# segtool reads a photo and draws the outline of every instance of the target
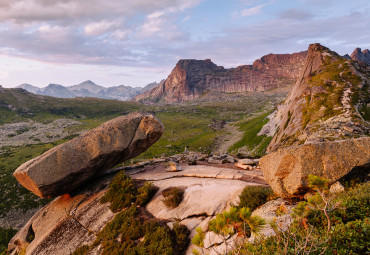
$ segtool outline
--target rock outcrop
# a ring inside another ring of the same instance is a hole
[[[308,50],[308,54],[299,78],[293,87],[284,102],[278,106],[273,116],[270,116],[270,121],[261,132],[265,134],[275,133],[267,149],[268,153],[282,147],[287,147],[295,145],[342,139],[349,139],[368,135],[370,131],[370,125],[361,114],[359,110],[370,101],[368,95],[370,92],[370,74],[367,69],[353,61],[339,56],[338,54],[319,44],[311,44]]]
[[[21,165],[14,173],[15,178],[26,188],[41,197],[53,197],[71,192],[93,176],[106,170],[121,162],[134,157],[143,152],[159,139],[163,132],[164,128],[158,119],[151,114],[139,113],[132,113],[111,120],[94,129],[89,131],[78,137],[70,141],[55,147],[41,155]]]
[[[353,172],[359,172],[363,175],[369,174],[370,170],[370,137],[365,137],[357,139],[311,144],[297,146],[293,146],[289,148],[282,148],[261,158],[259,163],[264,176],[269,184],[277,195],[286,198],[303,195],[308,191],[307,183],[308,175],[315,175],[329,179],[333,182]]]
[[[180,60],[166,80],[157,87],[134,98],[135,101],[144,102],[156,102],[163,101],[167,103],[172,103],[196,99],[209,92],[227,92],[225,93],[252,91],[264,91],[279,87],[293,85],[299,74],[303,66],[304,60],[307,54],[307,50],[303,52],[290,54],[269,54],[257,60],[251,65],[244,65],[236,68],[226,69],[213,63],[210,59],[202,60]]]
[[[356,48],[350,56],[353,60],[360,61],[367,64],[368,65],[370,65],[370,51],[368,49],[361,51],[361,48]]]
[[[239,195],[246,186],[253,185],[267,185],[262,179],[262,172],[255,170],[246,172],[235,168],[232,164],[219,166],[201,165],[189,166],[181,163],[182,171],[174,172],[167,172],[165,162],[153,162],[141,168],[127,169],[127,173],[138,182],[150,181],[159,189],[153,198],[146,206],[146,210],[157,219],[170,226],[179,220],[181,224],[187,227],[191,232],[191,239],[196,233],[195,228],[200,227],[206,232],[209,221],[218,213],[238,203]],[[13,255],[23,252],[28,255],[43,255],[54,254],[58,255],[71,254],[79,247],[83,245],[91,245],[96,239],[100,231],[117,215],[109,209],[109,203],[101,203],[101,198],[106,194],[108,185],[112,181],[114,174],[108,171],[75,192],[58,197],[36,213],[20,231],[13,237],[8,246],[9,253]],[[179,187],[184,189],[184,198],[177,208],[169,209],[163,202],[162,191],[170,187]],[[88,254],[102,254],[98,245]],[[187,249],[187,254],[192,254],[193,245]],[[211,254],[214,247],[206,251]]]
[[[59,197],[51,202],[35,214],[21,230],[13,237],[8,246],[8,251],[12,254],[17,254],[21,253],[29,255],[44,255],[53,254],[58,255],[71,254],[80,246],[87,244],[91,244],[96,238],[97,233],[102,230],[106,223],[113,219],[115,215],[109,208],[109,203],[102,204],[100,201],[101,197],[105,194],[107,185],[112,181],[112,175],[101,179],[85,187],[77,194],[69,195],[67,194]]]

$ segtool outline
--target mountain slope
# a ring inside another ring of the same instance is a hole
[[[260,134],[269,132],[273,134],[270,129],[277,131],[268,147],[268,151],[272,151],[278,148],[299,144],[344,139],[369,135],[370,127],[369,123],[360,113],[370,100],[369,96],[370,72],[369,67],[355,61],[347,59],[319,44],[310,44],[308,52],[301,75],[293,87],[285,101],[280,105],[268,124],[261,130]]]
[[[269,54],[257,60],[251,65],[244,65],[236,68],[226,69],[222,66],[218,66],[208,59],[206,60],[180,60],[166,80],[157,87],[134,98],[135,101],[146,102],[156,102],[161,100],[167,103],[173,103],[190,100],[198,98],[211,91],[229,93],[251,91],[264,91],[279,87],[292,85],[298,77],[300,71],[302,68],[307,51],[298,53],[290,54]]]

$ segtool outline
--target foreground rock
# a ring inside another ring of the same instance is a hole
[[[14,173],[15,178],[25,187],[40,197],[53,197],[71,192],[97,173],[102,172],[110,168],[119,163],[136,156],[143,152],[159,139],[163,132],[164,128],[158,119],[154,116],[150,114],[140,113],[132,113],[111,120],[94,129],[89,131],[78,137],[70,141],[58,146],[31,160],[21,165]]]
[[[51,202],[35,214],[21,230],[13,237],[8,246],[8,250],[10,254],[20,254],[45,255],[52,254],[57,255],[72,254],[76,248],[85,244],[91,244],[96,238],[97,233],[104,227],[106,223],[113,219],[114,215],[109,208],[109,203],[104,204],[100,203],[101,197],[105,194],[108,183],[110,183],[113,176],[108,176],[88,186],[78,194],[72,197],[67,194],[60,197]]]
[[[285,198],[302,195],[307,191],[307,179],[310,174],[326,178],[334,182],[343,177],[351,172],[361,172],[366,175],[370,169],[370,137],[356,139],[303,145],[280,149],[265,156],[260,159],[260,165],[264,176],[276,194]]]
[[[249,172],[227,167],[223,163],[222,167],[203,165],[189,166],[182,164],[183,170],[178,172],[168,172],[166,162],[145,165],[141,168],[135,168],[126,170],[129,175],[139,181],[150,181],[160,189],[145,208],[157,219],[172,225],[178,220],[191,231],[191,237],[195,236],[195,228],[200,227],[207,232],[209,222],[214,216],[238,202],[238,197],[245,186],[252,185],[266,184],[259,177],[263,174],[256,170]],[[60,197],[51,202],[34,215],[22,229],[13,237],[8,246],[10,254],[44,255],[53,254],[57,255],[72,254],[75,249],[83,245],[91,245],[105,225],[114,218],[115,214],[109,209],[109,203],[101,204],[100,199],[106,193],[108,184],[112,181],[114,174],[105,173],[103,178],[101,176],[78,191]],[[162,202],[164,198],[161,191],[170,187],[180,187],[185,190],[184,198],[177,208],[170,209]],[[101,250],[98,245],[88,254],[102,254]],[[192,246],[188,249],[187,254],[191,254]],[[212,254],[213,245],[207,253]]]

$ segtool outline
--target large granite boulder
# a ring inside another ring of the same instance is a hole
[[[14,173],[15,178],[25,187],[37,195],[44,198],[54,197],[71,192],[93,176],[106,170],[123,161],[137,156],[146,150],[159,139],[165,129],[157,118],[151,114],[135,112],[127,115],[116,118],[105,123],[96,128],[91,130],[76,138],[58,146],[31,160],[21,165]]]
[[[267,155],[260,159],[260,166],[264,176],[276,194],[282,197],[286,198],[303,195],[308,190],[307,185],[308,174],[314,175],[330,179],[333,183],[344,176],[355,173],[368,175],[370,168],[370,137],[364,137],[358,139],[346,140],[303,145],[280,149]]]

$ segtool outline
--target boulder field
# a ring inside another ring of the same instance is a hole
[[[282,148],[265,156],[260,159],[260,166],[266,180],[278,196],[286,198],[303,195],[308,191],[307,183],[308,175],[314,175],[330,179],[333,183],[343,177],[352,172],[356,172],[361,175],[368,175],[370,168],[370,137],[363,137],[363,138],[330,142],[326,142],[296,146],[286,148]]]
[[[44,198],[50,198],[69,193],[95,175],[113,167],[116,164],[137,156],[146,150],[161,137],[164,130],[163,126],[160,122],[154,115],[145,113],[136,112],[113,119],[91,130],[86,132],[82,135],[56,147],[29,161],[18,167],[14,173],[15,178],[26,188],[38,196]]]

